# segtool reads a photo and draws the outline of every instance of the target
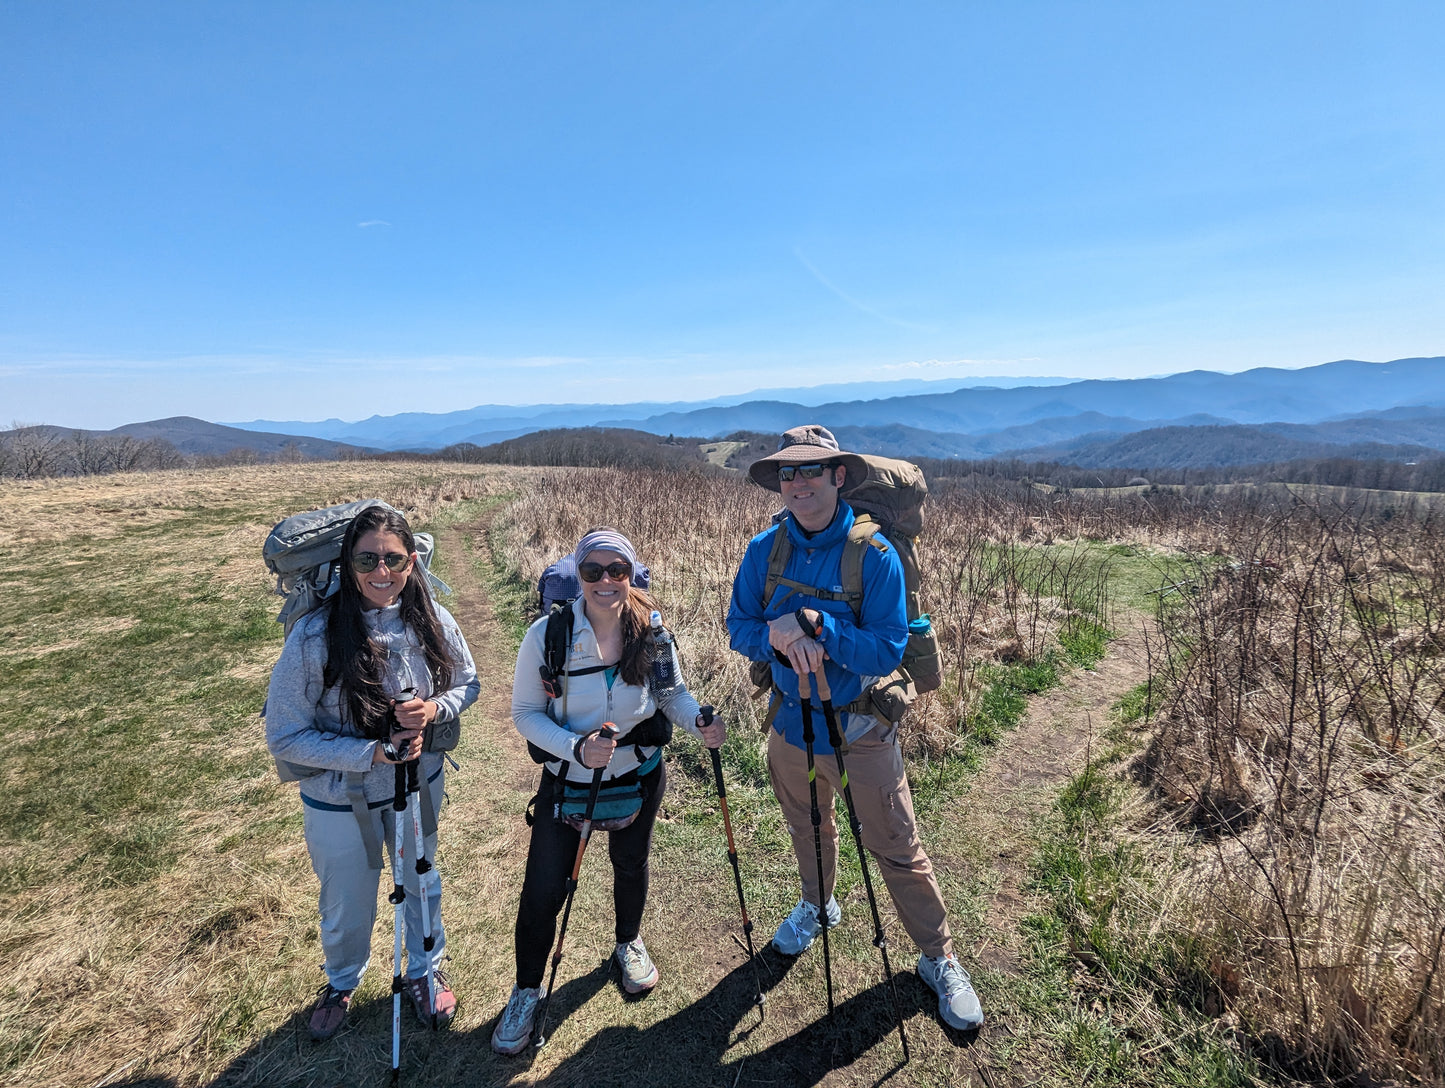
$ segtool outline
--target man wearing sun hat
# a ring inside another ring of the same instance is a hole
[[[731,647],[756,662],[770,662],[776,709],[768,736],[768,770],[797,856],[803,896],[775,933],[773,944],[781,952],[796,956],[811,947],[820,929],[820,904],[825,902],[829,929],[838,923],[842,911],[833,895],[838,844],[833,795],[842,788],[826,729],[816,729],[813,745],[822,822],[823,856],[821,888],[812,830],[808,770],[802,737],[801,678],[821,671],[826,677],[835,707],[848,707],[875,680],[892,672],[901,662],[908,634],[903,568],[895,551],[880,534],[863,552],[861,613],[857,617],[842,593],[841,561],[855,515],[839,491],[869,475],[865,459],[841,450],[831,431],[814,423],[785,431],[776,452],[752,463],[748,473],[757,484],[780,493],[786,510],[773,526],[751,539],[735,580],[727,620]],[[939,995],[940,1015],[952,1027],[968,1031],[983,1024],[983,1014],[969,977],[954,955],[946,909],[930,861],[919,840],[896,728],[867,713],[842,713],[840,723],[849,782],[865,846],[877,863],[903,926],[922,951],[918,974]],[[788,533],[791,547],[781,581],[768,600],[763,599],[777,533]],[[823,720],[813,685],[813,720]]]

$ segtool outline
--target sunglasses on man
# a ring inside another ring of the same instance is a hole
[[[582,581],[589,583],[595,583],[599,581],[604,573],[613,581],[630,581],[633,569],[631,564],[624,560],[618,560],[610,563],[605,566],[595,562],[584,562],[578,565],[578,574]]]
[[[806,464],[804,465],[796,465],[780,466],[778,470],[778,479],[783,482],[790,482],[797,476],[807,480],[817,479],[823,475],[831,466],[820,464]]]
[[[365,574],[373,571],[383,562],[388,570],[394,573],[398,573],[407,567],[411,557],[405,553],[387,553],[383,556],[373,552],[355,552],[352,557],[352,565],[357,572]]]

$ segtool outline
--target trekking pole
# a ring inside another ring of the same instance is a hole
[[[814,744],[815,737],[810,700],[812,673],[802,675],[800,687],[803,739],[806,753],[811,804],[811,820],[813,828],[818,879],[818,894],[817,917],[823,939],[825,975],[830,1022],[834,1015],[834,1003],[828,930],[829,926],[826,907],[821,839],[821,814],[817,796]]]
[[[403,975],[402,960],[405,930],[404,903],[406,894],[403,882],[404,834],[407,785],[406,764],[396,763],[393,804],[394,816],[393,870],[394,886],[389,900],[394,906],[394,973],[392,983],[392,1070],[391,1083],[394,1088],[400,1084],[401,1012],[401,998],[403,987]]]
[[[414,804],[407,803],[411,813],[411,823],[416,854],[415,868],[421,901],[423,946],[426,957],[426,978],[432,1030],[437,1030],[433,954],[435,940],[432,931],[429,904],[429,892],[425,877],[434,867],[427,857],[421,815],[419,764],[420,755],[404,764],[406,771],[406,794],[416,799]],[[416,696],[415,688],[407,688],[397,694],[396,701],[408,701]]]
[[[749,959],[754,971],[757,990],[755,1002],[759,1006],[760,1016],[765,1017],[766,996],[763,992],[760,973],[752,941],[753,924],[748,915],[740,874],[738,855],[732,830],[719,752],[718,748],[709,748],[716,786],[727,839],[728,855],[734,875],[740,906]],[[714,706],[704,704],[699,710],[706,724],[711,724],[714,716]]]
[[[590,836],[594,811],[606,765],[595,769],[590,788],[573,869],[566,885],[567,894],[556,946],[552,957],[551,970],[547,988],[541,999],[541,1009],[537,1016],[537,1028],[534,1045],[539,1049],[546,1043],[545,1025],[558,968],[563,955],[563,944],[583,858]],[[615,725],[607,721],[600,733],[603,738],[610,739],[616,735]]]
[[[419,756],[406,764],[408,793],[416,798],[416,803],[411,806],[411,818],[416,854],[415,870],[420,893],[423,945],[425,955],[428,1004],[431,1014],[431,1026],[433,1031],[437,1030],[437,1021],[433,952],[435,943],[430,914],[429,893],[426,876],[433,868],[431,861],[427,858],[421,816]]]
[[[834,750],[842,789],[875,928],[874,943],[880,951],[887,981],[891,990],[905,1065],[909,1060],[909,1046],[905,1031],[902,1008],[889,958],[887,940],[885,936],[870,875],[866,852],[862,839],[862,829],[856,813],[842,753],[843,740],[831,699],[831,691],[824,673],[818,672],[817,677],[818,690],[823,709],[830,742]]]

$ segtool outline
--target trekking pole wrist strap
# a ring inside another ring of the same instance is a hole
[[[816,640],[820,638],[823,631],[823,624],[821,614],[816,622],[809,620],[806,607],[799,607],[795,613],[795,618],[800,628],[807,636]]]

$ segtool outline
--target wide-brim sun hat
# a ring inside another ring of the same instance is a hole
[[[820,425],[810,424],[790,429],[781,435],[777,451],[752,463],[749,467],[749,474],[756,483],[770,490],[779,491],[778,468],[785,465],[822,464],[834,463],[846,466],[845,487],[852,487],[866,479],[870,473],[867,463],[860,455],[841,450],[832,432]]]

